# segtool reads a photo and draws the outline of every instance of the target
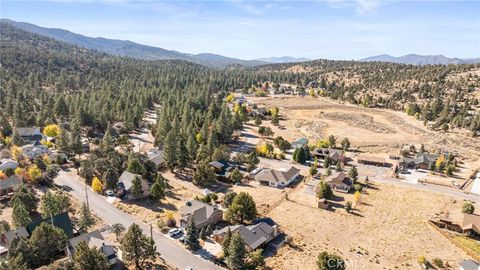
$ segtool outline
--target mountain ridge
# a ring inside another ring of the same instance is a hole
[[[7,19],[1,19],[1,21],[23,30],[29,32],[45,36],[71,44],[119,56],[124,56],[146,60],[172,60],[170,59],[182,60],[210,67],[226,67],[232,65],[240,65],[250,67],[268,63],[254,60],[245,60],[233,58],[211,53],[191,54],[184,53],[173,50],[169,50],[157,47],[141,44],[128,40],[110,39],[102,37],[90,37],[75,33],[64,29],[56,28],[47,28],[38,26],[34,24],[23,22],[18,22]]]
[[[386,54],[382,54],[380,55],[372,56],[361,59],[358,61],[369,62],[375,62],[373,61],[382,62],[388,62],[402,64],[423,65],[446,64],[465,64],[480,63],[480,58],[463,59],[454,57],[450,58],[443,55],[427,55],[409,54],[397,57]]]

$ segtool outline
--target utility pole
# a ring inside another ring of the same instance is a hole
[[[87,188],[87,184],[85,184],[85,195],[87,208],[90,210],[89,207],[88,193]]]
[[[151,239],[153,239],[153,231],[152,224],[150,224],[150,231]]]

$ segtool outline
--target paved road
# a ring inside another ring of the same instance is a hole
[[[192,266],[195,269],[222,269],[212,263],[194,255],[187,250],[177,245],[170,239],[153,229],[153,237],[155,241],[157,249],[163,259],[170,265],[182,270]],[[150,235],[150,228],[140,222],[134,217],[119,210],[114,206],[106,201],[106,198],[95,193],[91,189],[87,188],[90,209],[106,222],[110,224],[119,223],[123,224],[127,229],[131,224],[136,223],[140,225],[145,234]],[[63,186],[68,186],[71,190],[68,192],[82,201],[85,201],[85,186],[82,179],[72,172],[60,171],[59,175],[54,180],[56,184]]]

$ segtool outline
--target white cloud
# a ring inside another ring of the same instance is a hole
[[[357,12],[358,13],[363,14],[376,8],[380,5],[380,1],[378,0],[324,0],[330,7],[337,8],[354,8]]]

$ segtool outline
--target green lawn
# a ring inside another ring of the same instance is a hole
[[[464,236],[458,235],[453,235],[453,239],[465,247],[471,250],[480,256],[480,241],[477,241]]]

